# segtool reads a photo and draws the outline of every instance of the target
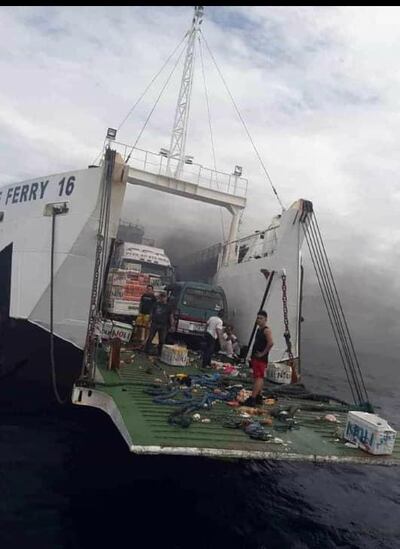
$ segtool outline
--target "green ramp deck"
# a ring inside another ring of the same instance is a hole
[[[76,404],[93,406],[103,410],[111,417],[133,453],[154,454],[169,454],[254,459],[293,460],[319,462],[343,462],[393,465],[400,463],[400,450],[398,441],[391,456],[374,456],[359,449],[346,447],[344,440],[338,438],[337,429],[345,426],[347,411],[335,403],[329,404],[296,398],[279,397],[277,403],[281,406],[293,405],[298,407],[295,418],[299,428],[283,432],[279,430],[280,422],[274,419],[272,427],[266,427],[273,437],[270,441],[254,440],[241,429],[228,428],[222,425],[226,420],[239,417],[240,408],[232,408],[222,401],[216,401],[210,409],[195,410],[201,417],[201,421],[193,421],[188,428],[168,424],[168,418],[177,406],[155,403],[152,395],[146,394],[145,390],[157,384],[166,386],[170,375],[183,372],[189,375],[204,373],[193,363],[185,368],[166,365],[141,353],[127,351],[122,353],[121,368],[117,371],[106,370],[105,355],[102,351],[98,355],[98,380],[94,387],[75,386],[72,401]],[[332,423],[322,420],[327,413],[334,413],[340,423]],[[225,378],[236,384],[250,385],[250,380],[239,378]],[[203,389],[197,388],[196,397],[205,394]],[[267,384],[264,393],[268,393],[268,387],[276,389],[277,385]],[[263,405],[266,418],[270,407]]]

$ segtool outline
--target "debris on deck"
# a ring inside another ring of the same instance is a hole
[[[331,397],[310,393],[302,384],[278,385],[265,381],[263,403],[256,407],[243,406],[244,401],[251,394],[252,378],[246,363],[232,364],[219,361],[211,361],[211,368],[202,369],[200,354],[192,351],[185,353],[172,349],[163,354],[164,361],[155,356],[147,355],[131,345],[121,347],[120,368],[116,370],[107,369],[107,353],[100,349],[97,367],[103,381],[96,383],[95,391],[114,401],[117,411],[110,413],[110,404],[97,406],[106,410],[117,424],[132,451],[138,453],[173,453],[187,455],[205,455],[215,457],[234,457],[252,459],[291,459],[303,461],[359,462],[366,463],[392,464],[400,462],[399,448],[393,444],[392,455],[372,455],[346,435],[348,412],[357,412],[357,407]],[[188,366],[174,366],[165,362],[177,362]]]

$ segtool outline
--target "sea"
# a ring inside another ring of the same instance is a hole
[[[184,457],[131,455],[119,434],[107,416],[100,411],[53,404],[31,413],[1,410],[0,437],[0,548],[83,549],[103,547],[114,548],[212,548],[305,549],[309,548],[384,549],[400,548],[400,468],[393,467],[260,461],[238,462]],[[378,411],[396,427],[400,427],[399,377],[395,361],[377,361],[376,357],[366,362],[365,381],[370,390],[370,400],[378,406]],[[344,372],[332,355],[331,349],[309,347],[305,351],[303,374],[308,388],[324,393],[339,394],[347,392]]]

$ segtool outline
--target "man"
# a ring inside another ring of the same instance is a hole
[[[149,326],[151,314],[154,306],[157,300],[154,294],[154,289],[152,285],[147,285],[145,293],[141,297],[139,308],[139,313],[138,317],[136,321],[136,326],[141,328],[140,341],[144,341],[147,340],[149,333]]]
[[[272,333],[270,329],[267,325],[267,321],[268,317],[266,312],[262,310],[257,313],[256,323],[258,327],[256,333],[251,355],[251,359],[250,363],[253,373],[253,380],[254,378],[252,394],[244,403],[247,406],[255,406],[262,403],[262,393],[266,368],[268,364],[268,354],[273,345]]]
[[[205,345],[203,353],[202,367],[206,368],[211,366],[210,363],[212,355],[215,351],[216,343],[220,336],[222,332],[223,328],[223,323],[222,318],[225,312],[221,309],[218,313],[218,316],[212,316],[208,319],[206,324],[205,341]]]
[[[161,292],[152,310],[150,332],[146,342],[144,350],[148,353],[154,336],[158,333],[159,342],[158,345],[158,355],[161,356],[162,347],[165,342],[168,331],[174,323],[174,319],[171,306],[167,302],[167,296],[165,292]]]
[[[220,338],[220,354],[225,355],[228,359],[233,359],[240,354],[240,347],[238,343],[238,340],[236,336],[233,332],[233,325],[227,324],[224,328]]]

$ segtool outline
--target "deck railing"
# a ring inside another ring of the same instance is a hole
[[[207,188],[240,197],[245,197],[247,193],[248,180],[240,176],[210,169],[190,161],[182,166],[177,179],[190,182],[204,188]],[[155,174],[170,177],[176,179],[175,175],[178,165],[178,159],[171,159],[168,168],[168,159],[165,155],[132,147],[132,146],[118,142],[113,142],[113,146],[123,157],[125,161],[129,158],[129,165],[134,168]]]

